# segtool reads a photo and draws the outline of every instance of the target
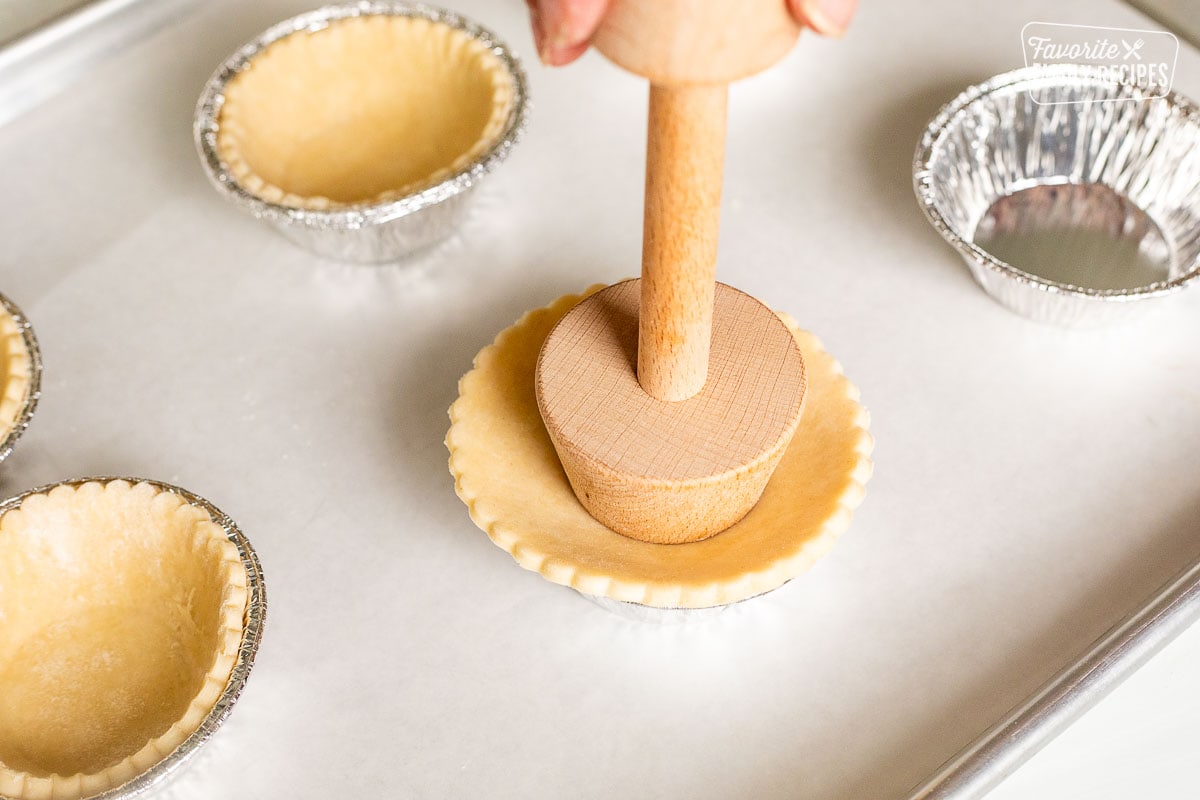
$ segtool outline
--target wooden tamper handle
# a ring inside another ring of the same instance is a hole
[[[642,389],[660,401],[680,401],[698,394],[707,380],[711,336],[723,163],[727,86],[720,84],[679,87],[650,87],[637,374]]]
[[[593,42],[612,61],[651,80],[647,149],[642,271],[637,372],[641,388],[660,401],[680,401],[698,394],[707,380],[712,326],[728,82],[766,68],[793,45],[800,30],[781,0],[615,0]]]

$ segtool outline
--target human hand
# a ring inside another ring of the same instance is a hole
[[[526,0],[530,10],[535,43],[541,61],[547,65],[560,66],[572,62],[587,50],[591,36],[598,28],[611,0]],[[857,5],[857,0],[785,0],[789,10],[799,24],[827,36],[839,37],[846,31]]]

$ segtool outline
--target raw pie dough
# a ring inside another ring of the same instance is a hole
[[[332,20],[322,31],[294,33],[269,45],[226,85],[216,144],[220,158],[246,190],[268,201],[305,209],[324,209],[355,204],[385,202],[434,184],[466,167],[499,140],[511,112],[514,90],[512,77],[502,61],[479,40],[447,24],[416,17],[373,15]]]
[[[29,497],[0,518],[0,796],[74,800],[121,785],[162,760],[199,727],[223,691],[238,655],[247,600],[247,576],[236,547],[206,512],[151,484],[119,481],[58,487]]]
[[[32,379],[32,364],[31,357],[21,330],[15,319],[0,306],[0,391],[0,443],[4,440],[13,429],[26,404]]]
[[[451,426],[446,439],[457,492],[477,525],[524,567],[584,593],[660,607],[699,608],[730,603],[774,589],[804,571],[829,549],[848,524],[872,470],[867,410],[858,402],[858,392],[812,334],[799,330],[794,321],[781,315],[795,336],[805,360],[809,395],[797,432],[758,504],[738,524],[708,539],[688,544],[654,544],[627,538],[604,527],[586,512],[572,493],[539,414],[534,391],[534,371],[540,347],[554,324],[583,297],[604,287],[593,286],[582,295],[566,295],[545,308],[531,311],[476,356],[474,369],[460,380],[460,398],[450,407]]]

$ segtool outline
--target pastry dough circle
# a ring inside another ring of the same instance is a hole
[[[238,656],[248,598],[248,578],[237,547],[205,511],[185,502],[179,495],[148,484],[116,480],[61,486],[28,496],[0,517],[0,731],[0,796],[65,800],[91,796],[125,783],[167,757],[202,724],[223,692]]]
[[[320,210],[388,202],[439,182],[467,167],[500,140],[514,103],[514,81],[503,61],[483,41],[448,24],[418,16],[371,14],[330,20],[324,29],[296,31],[270,44],[226,84],[218,119],[217,153],[243,188],[264,200],[297,208]]]
[[[540,346],[551,328],[577,301],[603,287],[598,284],[580,295],[567,295],[524,316],[475,357],[474,368],[460,380],[458,400],[450,407],[451,426],[446,438],[457,494],[467,504],[472,520],[522,566],[583,593],[663,608],[702,608],[730,603],[770,591],[808,569],[847,527],[871,474],[869,414],[858,401],[859,393],[813,335],[800,330],[790,318],[780,315],[796,337],[806,364],[809,396],[797,432],[757,505],[735,526],[702,542],[668,545],[643,542],[614,533],[591,517],[574,497],[538,412],[533,377]]]

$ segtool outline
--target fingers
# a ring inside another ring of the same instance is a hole
[[[589,42],[609,4],[610,0],[527,0],[530,11],[535,43],[541,61],[547,65],[558,66],[570,63],[585,52]]]
[[[798,22],[825,36],[839,37],[844,34],[854,14],[858,0],[787,0],[789,10]]]
[[[542,62],[553,67],[571,63],[587,50],[589,41],[612,0],[526,0],[530,10],[535,45]],[[823,35],[837,37],[844,34],[856,10],[857,0],[786,0],[790,12],[799,23]]]

